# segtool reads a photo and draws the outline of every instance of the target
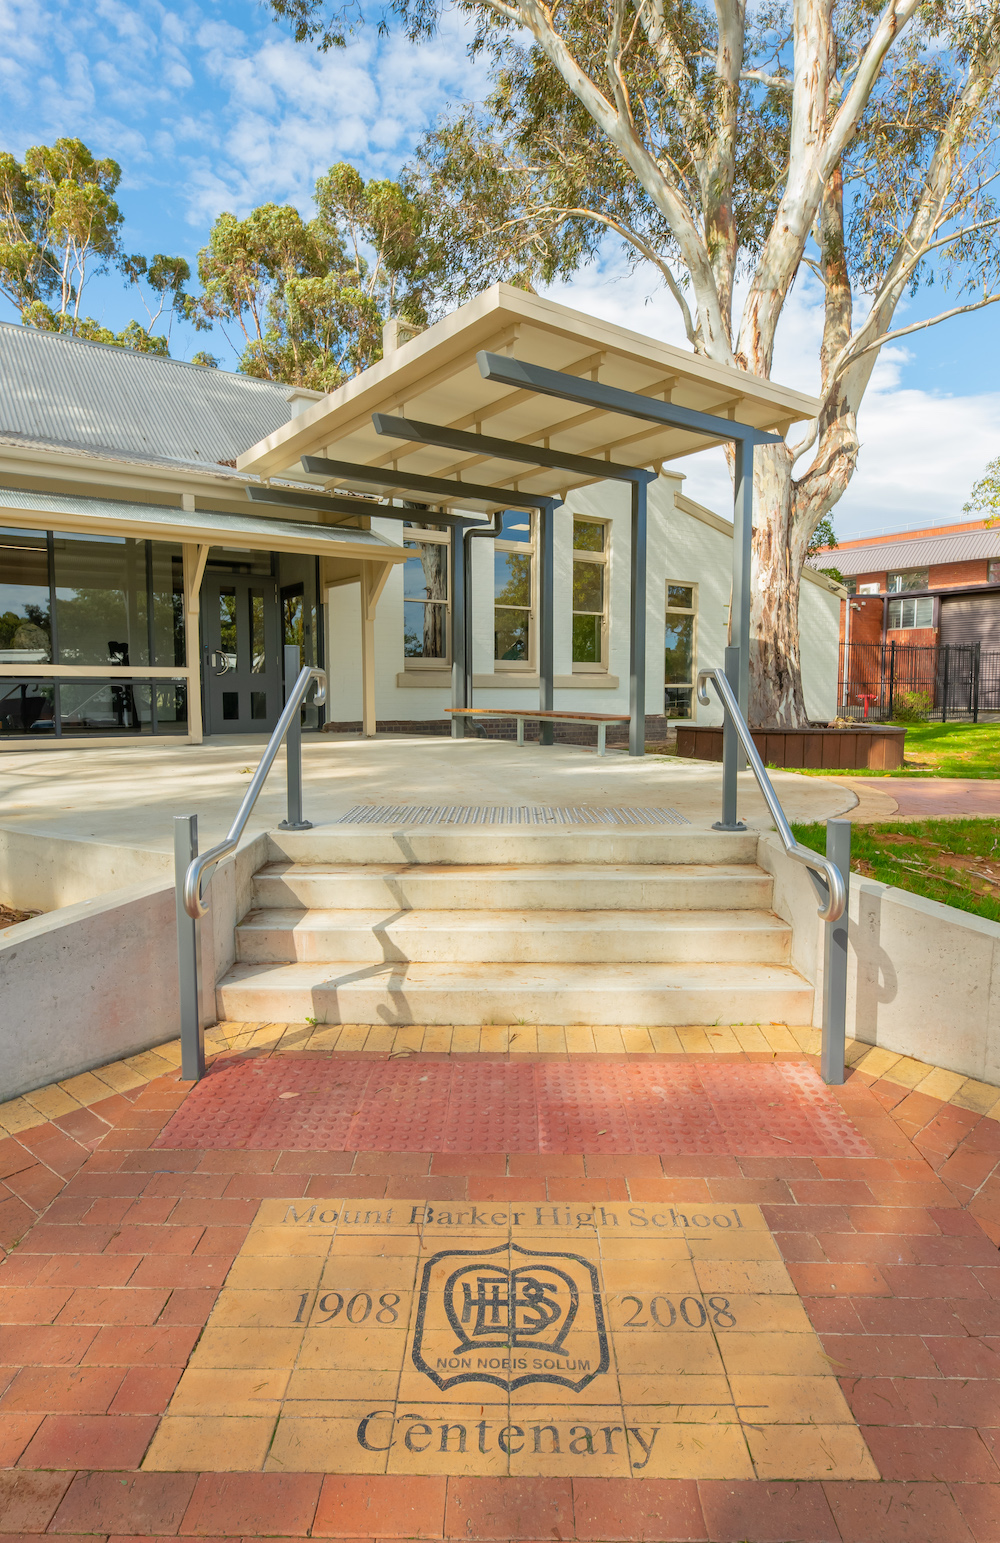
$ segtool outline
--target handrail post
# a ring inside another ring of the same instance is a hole
[[[821,1064],[821,1075],[826,1084],[841,1085],[845,1079],[845,1066],[849,884],[852,826],[848,819],[827,819],[826,855],[839,871],[843,879],[845,892],[845,908],[839,919],[824,925],[824,966]]]
[[[738,819],[737,804],[737,776],[742,758],[738,729],[728,709],[724,704],[723,746],[722,819],[714,823],[713,828],[722,831],[738,832],[746,829],[745,824]],[[724,673],[738,701],[742,650],[735,646],[727,646],[724,652]]]
[[[284,830],[300,830],[312,828],[312,823],[303,819],[302,800],[301,706],[299,712],[293,716],[285,736],[287,792],[287,818],[279,824],[278,828]],[[300,672],[300,651],[298,645],[284,645],[285,701],[291,696]]]
[[[205,1053],[200,1011],[198,971],[198,923],[186,911],[183,895],[185,876],[189,865],[198,854],[197,815],[174,816],[175,889],[182,1068],[182,1079],[189,1081],[200,1081],[205,1072]]]

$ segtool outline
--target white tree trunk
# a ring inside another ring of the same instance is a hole
[[[754,504],[754,531],[750,612],[751,662],[750,722],[755,726],[796,727],[806,722],[801,682],[798,618],[798,596],[801,561],[795,563],[796,492],[792,479],[792,457],[785,446],[760,447],[755,451]]]

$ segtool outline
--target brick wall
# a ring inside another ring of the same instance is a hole
[[[875,597],[855,596],[850,602],[852,606],[850,627],[852,643],[881,643],[883,607],[881,598]],[[842,646],[845,641],[845,627],[848,601],[841,602],[840,639]],[[859,610],[852,609],[855,605],[860,606]]]
[[[988,580],[988,564],[986,558],[973,561],[956,562],[931,566],[929,570],[929,587],[951,587],[975,584],[985,584]]]

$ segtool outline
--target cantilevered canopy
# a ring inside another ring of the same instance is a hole
[[[480,351],[502,354],[685,408],[781,434],[794,422],[814,417],[819,407],[815,399],[505,285],[497,284],[283,426],[238,459],[239,469],[263,475],[317,480],[300,465],[302,456],[326,457],[345,463],[391,468],[497,487],[499,508],[510,489],[557,497],[597,479],[589,472],[563,467],[527,466],[521,462],[378,436],[371,414],[388,414],[539,446],[573,456],[606,459],[632,466],[652,467],[722,442],[676,425],[646,423],[607,409],[585,407],[484,378],[476,358]],[[346,474],[331,485],[347,489],[372,488]],[[442,507],[463,505],[459,486],[453,496],[441,498]]]

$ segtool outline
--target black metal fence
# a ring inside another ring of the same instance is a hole
[[[982,714],[1000,713],[1000,651],[984,651],[980,644],[951,644],[933,647],[888,643],[853,643],[840,648],[839,716],[862,721],[882,722],[923,709],[934,719],[977,722]]]

